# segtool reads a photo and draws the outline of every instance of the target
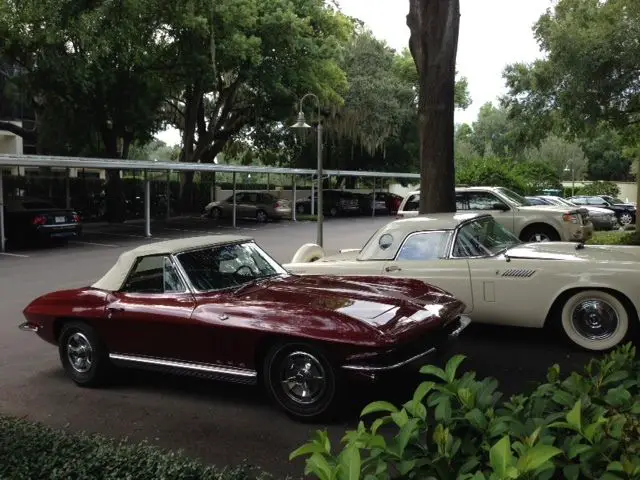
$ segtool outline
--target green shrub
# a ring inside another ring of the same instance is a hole
[[[167,453],[146,443],[132,444],[111,441],[95,435],[75,435],[19,419],[0,416],[0,479],[23,480],[82,480],[86,479],[115,480],[208,480],[265,480],[274,478],[245,465],[229,469],[217,469],[187,457],[181,453]]]
[[[306,456],[306,473],[322,480],[362,479],[477,480],[577,478],[606,480],[640,478],[640,366],[635,357],[636,349],[629,344],[587,364],[583,374],[573,373],[562,379],[558,365],[549,368],[546,383],[540,384],[530,395],[518,395],[503,403],[496,379],[476,380],[474,371],[457,376],[457,371],[465,356],[458,355],[450,359],[444,370],[434,366],[424,366],[420,372],[436,377],[439,381],[425,381],[418,386],[412,398],[399,408],[383,400],[365,406],[361,416],[384,412],[368,427],[361,421],[356,430],[348,431],[342,441],[344,445],[340,453],[333,453],[326,432],[318,431],[312,440],[292,453],[290,457]],[[394,437],[381,434],[383,424],[396,432]]]
[[[580,195],[585,195],[589,196],[598,195],[607,195],[611,196],[616,197],[620,194],[620,190],[616,183],[609,181],[596,181],[584,185],[580,190]]]
[[[586,243],[596,245],[631,245],[640,246],[640,235],[635,231],[599,231],[594,232],[593,237]]]

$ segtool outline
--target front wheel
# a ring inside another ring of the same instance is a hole
[[[333,408],[336,402],[336,380],[333,368],[321,351],[307,344],[302,343],[298,344],[290,343],[277,345],[271,349],[264,360],[263,371],[263,381],[270,396],[285,412],[295,419],[305,421],[313,421],[325,417]]]
[[[609,350],[617,346],[626,338],[630,328],[629,313],[621,301],[613,295],[599,290],[584,290],[576,293],[566,300],[561,311],[561,324],[565,335],[574,344],[584,349],[592,351],[602,351]]]
[[[539,242],[559,241],[561,240],[560,236],[555,229],[549,226],[545,225],[534,225],[527,228],[522,232],[521,236],[521,240],[528,243]]]
[[[59,354],[63,367],[72,380],[81,387],[92,387],[103,383],[110,372],[110,365],[106,348],[93,328],[83,322],[73,321],[63,326],[59,339]]]

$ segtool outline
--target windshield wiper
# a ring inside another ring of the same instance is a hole
[[[235,289],[233,292],[234,296],[247,287],[252,286],[258,285],[265,281],[274,277],[284,275],[280,273],[271,274],[264,276],[255,278],[244,283]]]

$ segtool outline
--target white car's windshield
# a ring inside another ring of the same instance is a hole
[[[517,206],[530,206],[530,204],[526,198],[511,190],[503,187],[500,187],[496,189],[498,191],[505,197]]]
[[[522,243],[516,236],[495,221],[494,217],[487,217],[472,221],[466,224],[459,229],[454,245],[453,252],[453,257],[485,257],[497,255],[512,247]]]
[[[194,288],[199,291],[206,292],[234,288],[250,282],[279,275],[286,274],[286,270],[270,257],[253,242],[219,245],[181,253],[176,256]]]

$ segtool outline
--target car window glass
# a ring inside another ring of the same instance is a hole
[[[487,192],[467,192],[469,209],[472,210],[488,211],[495,210],[495,204],[505,204],[499,198],[491,193]]]
[[[251,194],[246,194],[245,200],[247,203],[256,204],[258,201],[258,194],[254,193],[249,193]]]
[[[210,291],[221,290],[238,286],[249,281],[282,273],[282,269],[272,264],[255,244],[249,242],[245,243],[217,246],[179,254],[178,259],[192,284],[198,291]]]
[[[423,261],[436,260],[445,257],[445,249],[451,232],[423,232],[410,235],[403,244],[398,253],[396,260],[401,261]]]
[[[170,261],[165,255],[153,255],[140,258],[137,262],[127,278],[121,291],[131,293],[146,293],[185,292],[186,288]]]
[[[520,244],[520,240],[516,236],[501,225],[492,217],[488,217],[468,222],[459,229],[453,248],[453,256],[458,258],[469,257],[481,257],[494,255],[503,250],[514,246]]]
[[[28,210],[35,209],[54,209],[55,207],[54,205],[48,202],[40,201],[24,201],[26,202],[22,202],[23,207]]]
[[[589,205],[605,205],[607,204],[605,200],[601,198],[597,197],[589,197],[588,202]]]
[[[456,207],[457,211],[468,210],[469,210],[469,205],[465,195],[462,193],[457,193],[456,196]]]
[[[403,209],[403,211],[416,211],[419,209],[420,195],[421,194],[413,194],[408,198],[406,203]]]

